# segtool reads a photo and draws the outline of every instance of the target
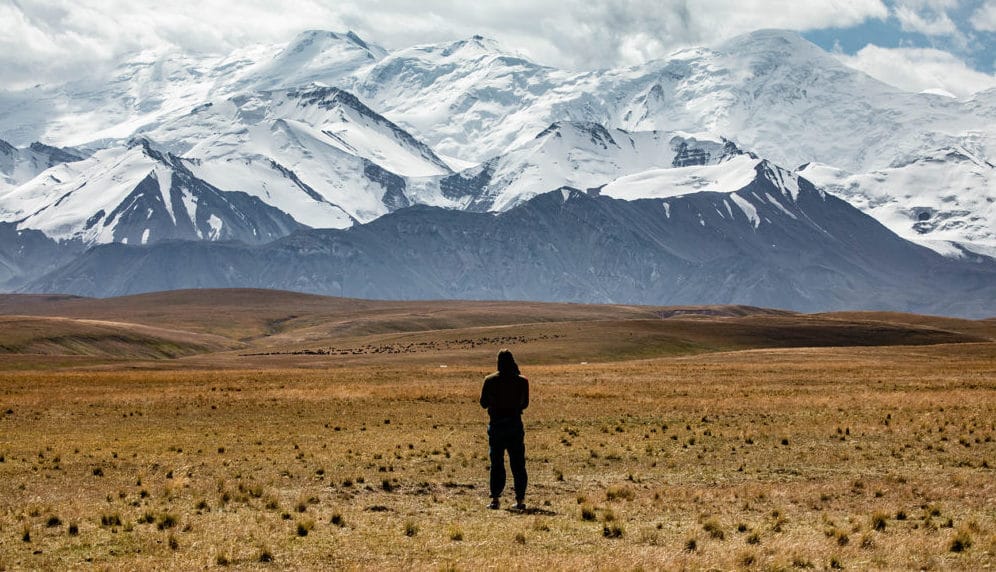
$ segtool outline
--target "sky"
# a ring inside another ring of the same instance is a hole
[[[391,49],[484,35],[539,63],[579,70],[631,65],[665,56],[676,48],[713,43],[761,28],[791,29],[838,56],[843,62],[895,86],[912,91],[942,90],[961,97],[996,86],[996,0],[665,0],[490,0],[481,3],[462,0],[295,0],[291,2],[268,0],[173,0],[166,2],[136,2],[132,0],[0,0],[0,90],[11,90],[93,76],[135,51],[176,49],[194,52],[222,54],[252,44],[285,42],[304,29],[352,30],[365,39]]]

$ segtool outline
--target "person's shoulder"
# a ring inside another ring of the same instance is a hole
[[[484,381],[487,382],[496,380],[499,376],[499,372],[495,372],[486,376]]]
[[[523,382],[528,383],[529,380],[524,376],[520,375],[517,377]]]

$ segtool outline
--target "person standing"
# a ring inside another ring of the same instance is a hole
[[[480,400],[481,407],[487,409],[489,415],[488,436],[489,440],[491,509],[499,509],[500,497],[505,487],[506,477],[504,458],[507,450],[514,484],[516,510],[523,510],[527,481],[525,461],[524,428],[521,417],[529,402],[529,381],[522,376],[511,352],[503,348],[497,355],[497,372],[485,377]]]

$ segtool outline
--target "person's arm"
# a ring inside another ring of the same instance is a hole
[[[483,385],[480,399],[480,403],[481,407],[487,409],[490,403],[489,388],[488,379],[486,378]]]
[[[521,409],[524,410],[528,407],[529,401],[529,386],[528,379],[521,377],[522,381]]]

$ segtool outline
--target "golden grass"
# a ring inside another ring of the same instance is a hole
[[[0,570],[88,568],[136,569],[247,568],[316,569],[981,569],[996,566],[996,322],[865,312],[806,315],[735,306],[688,308],[485,302],[377,302],[248,290],[163,293],[104,300],[43,296],[0,296],[0,314],[33,314],[0,318],[0,459]],[[532,404],[525,417],[530,484],[527,513],[487,510],[486,415],[476,404],[481,381],[500,346],[512,347],[532,384]]]
[[[208,567],[392,569],[675,569],[825,569],[981,569],[996,563],[996,444],[996,343],[907,347],[755,350],[581,365],[522,366],[533,385],[533,403],[526,415],[531,512],[487,511],[485,415],[475,403],[481,379],[491,366],[421,364],[380,359],[319,369],[278,369],[259,360],[251,370],[84,368],[56,371],[6,371],[0,381],[0,569],[89,567],[186,569]]]

